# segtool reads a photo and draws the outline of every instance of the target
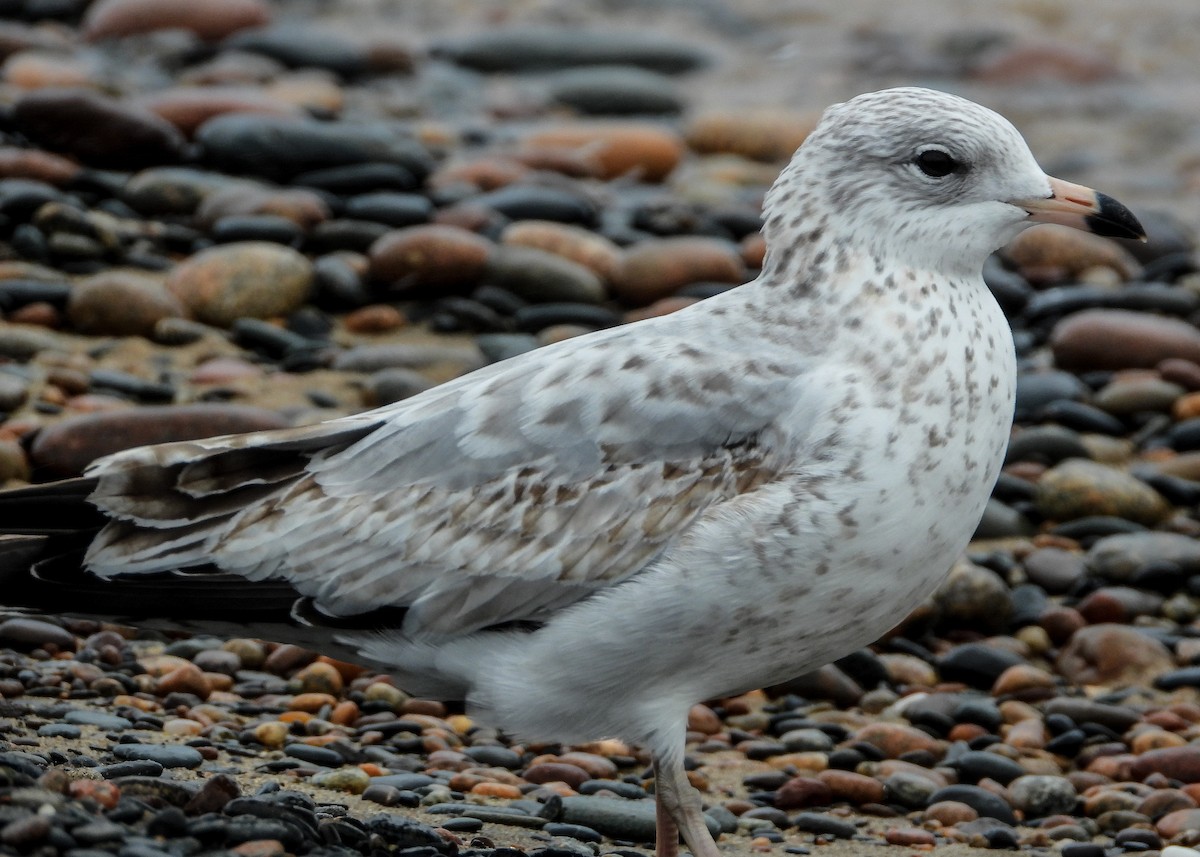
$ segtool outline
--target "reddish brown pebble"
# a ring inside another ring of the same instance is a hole
[[[808,777],[796,777],[784,783],[776,792],[775,805],[778,809],[787,810],[816,806],[828,805],[831,801],[831,792],[828,786],[819,779]]]
[[[17,441],[0,437],[0,484],[13,480],[28,481],[30,474],[30,464],[24,449]]]
[[[165,318],[176,318],[184,315],[183,306],[177,298],[166,290],[161,279],[149,275],[123,270],[111,270],[90,277],[77,284],[71,291],[68,301],[67,313],[72,326],[80,332],[93,335],[150,337],[159,321]]]
[[[557,762],[547,762],[533,765],[526,769],[522,775],[527,782],[539,784],[553,782],[563,782],[575,789],[590,779],[589,773],[576,765]]]
[[[1070,607],[1058,607],[1046,610],[1039,619],[1039,624],[1047,633],[1052,642],[1060,646],[1070,640],[1073,634],[1088,624],[1078,611]]]
[[[292,700],[288,707],[293,711],[312,713],[316,713],[327,706],[331,707],[337,704],[337,698],[328,693],[308,691],[297,694]]]
[[[206,700],[212,691],[212,686],[205,674],[193,664],[186,664],[162,676],[156,684],[156,693],[164,696],[173,692],[190,693]]]
[[[203,40],[218,40],[245,28],[265,26],[270,20],[269,6],[259,0],[204,0],[203,4],[189,0],[99,0],[89,7],[83,22],[84,37],[90,41],[131,35],[165,29],[181,29],[190,31]]]
[[[1186,831],[1195,831],[1200,830],[1200,809],[1182,809],[1170,813],[1158,819],[1155,825],[1157,832],[1165,838],[1171,839]]]
[[[374,304],[359,308],[349,313],[343,318],[343,323],[347,331],[359,334],[375,334],[391,332],[402,327],[407,323],[407,319],[401,311],[390,305],[382,304]]]
[[[918,828],[893,828],[885,831],[884,837],[889,844],[905,846],[932,846],[936,844],[936,838],[931,832]]]
[[[1123,685],[1149,681],[1158,675],[1175,667],[1174,658],[1163,644],[1129,626],[1116,624],[1102,624],[1083,628],[1077,631],[1060,653],[1056,663],[1057,671],[1069,682],[1082,685]]]
[[[38,180],[54,185],[64,185],[76,180],[82,169],[78,163],[50,152],[6,146],[0,146],[0,178],[26,178]]]
[[[972,821],[979,817],[977,812],[972,806],[956,801],[940,801],[930,805],[924,812],[924,817],[928,820],[938,821],[944,826],[951,826]]]
[[[700,282],[713,282],[739,284],[747,280],[747,272],[735,246],[724,240],[704,237],[684,236],[644,241],[627,250],[612,285],[613,291],[619,299],[631,305],[642,306],[672,295],[685,286]]]
[[[1056,364],[1067,371],[1081,371],[1152,367],[1167,359],[1180,358],[1200,363],[1200,329],[1182,320],[1123,310],[1094,309],[1071,314],[1055,326],[1050,341]]]
[[[711,708],[703,704],[695,704],[690,710],[688,715],[687,728],[692,731],[696,731],[708,735],[717,734],[723,727],[720,719]]]
[[[370,249],[371,277],[400,291],[473,285],[481,278],[494,245],[487,239],[461,228],[437,224],[409,227],[389,232],[377,240]]]
[[[315,661],[318,655],[310,650],[289,644],[283,644],[278,646],[269,653],[264,661],[263,668],[268,672],[278,675],[286,675],[299,668]]]
[[[1007,669],[996,679],[991,691],[994,696],[1010,696],[1027,701],[1034,701],[1046,698],[1054,694],[1057,686],[1054,676],[1044,670],[1028,664],[1018,664]]]
[[[816,778],[828,787],[833,800],[843,800],[856,805],[885,802],[886,792],[883,784],[875,778],[850,771],[829,769],[819,772]]]
[[[1190,360],[1175,358],[1169,358],[1158,364],[1156,368],[1163,380],[1180,385],[1189,391],[1200,391],[1200,364]]]
[[[646,124],[613,122],[600,123],[563,124],[535,132],[525,138],[521,147],[530,150],[563,150],[576,153],[595,166],[595,176],[606,180],[630,176],[646,182],[659,182],[672,172],[684,154],[684,145],[679,136],[665,128]]]
[[[68,418],[45,428],[37,435],[30,452],[34,463],[52,473],[62,476],[77,475],[87,464],[101,456],[136,446],[193,439],[223,434],[284,428],[289,423],[276,412],[250,406],[222,404],[192,404],[172,406],[151,406],[92,413]]]
[[[1197,803],[1192,797],[1182,790],[1170,788],[1159,788],[1147,795],[1136,808],[1137,812],[1156,819],[1176,811],[1193,809],[1197,809]]]
[[[1187,745],[1187,746],[1166,748],[1149,751],[1137,757],[1131,769],[1132,778],[1140,782],[1152,773],[1161,773],[1170,778],[1185,783],[1200,783],[1200,745]]]
[[[780,161],[790,158],[816,126],[819,115],[811,112],[794,113],[773,109],[711,112],[698,117],[691,122],[687,131],[687,143],[700,153],[731,153],[756,160],[769,161]]]
[[[119,785],[106,780],[74,780],[69,785],[67,791],[71,798],[78,800],[91,800],[106,809],[113,809],[117,804],[121,795]]]
[[[926,733],[916,728],[892,723],[874,723],[861,728],[854,736],[855,740],[872,744],[881,751],[886,758],[894,759],[912,751],[927,751],[940,759],[943,752],[942,744]]]
[[[187,137],[192,137],[197,128],[209,119],[228,113],[255,113],[269,115],[301,115],[302,111],[298,107],[268,95],[260,90],[247,87],[174,87],[147,94],[137,99],[136,104],[168,121]]]

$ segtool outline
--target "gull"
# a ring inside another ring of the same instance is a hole
[[[644,745],[653,756],[658,857],[676,855],[680,836],[696,857],[720,855],[683,767],[687,714],[694,704],[785,680],[869,644],[931,593],[966,547],[999,473],[1011,427],[1016,371],[1010,327],[980,276],[985,257],[1033,222],[1063,223],[1103,235],[1140,237],[1133,214],[1110,197],[1045,175],[1016,129],[998,114],[959,97],[916,87],[867,93],[830,108],[764,198],[766,256],[758,279],[672,314],[578,337],[495,364],[393,405],[313,426],[131,449],[99,460],[80,479],[0,493],[0,529],[15,534],[0,554],[0,602],[55,610],[112,611],[147,621],[176,615],[277,639],[298,639],[387,671],[410,693],[463,702],[476,717],[520,737],[576,743],[612,735]]]

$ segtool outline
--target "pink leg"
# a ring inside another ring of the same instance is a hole
[[[656,857],[676,857],[678,850],[678,838],[681,833],[694,857],[722,857],[705,823],[699,794],[688,781],[679,750],[654,755],[656,803]]]

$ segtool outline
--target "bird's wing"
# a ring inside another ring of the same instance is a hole
[[[408,608],[403,629],[411,635],[450,633],[543,616],[643,568],[708,507],[771,480],[785,464],[784,440],[805,433],[804,425],[778,425],[806,368],[765,343],[697,347],[697,325],[643,323],[552,346],[494,366],[383,409],[303,429],[131,450],[102,460],[88,474],[99,479],[91,500],[113,519],[92,543],[88,566],[103,577],[209,563],[252,580],[283,579],[329,614],[347,616],[391,605]]]

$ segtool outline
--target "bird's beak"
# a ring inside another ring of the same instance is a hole
[[[1051,196],[1040,198],[1012,200],[1012,204],[1027,211],[1031,220],[1041,222],[1062,224],[1104,236],[1146,240],[1145,231],[1132,213],[1123,205],[1111,197],[1087,187],[1050,177]]]

